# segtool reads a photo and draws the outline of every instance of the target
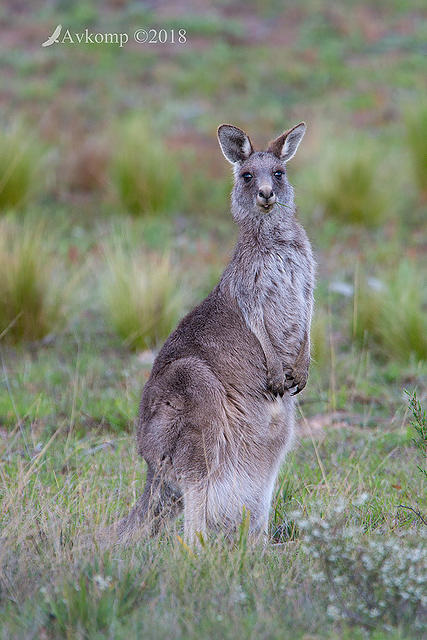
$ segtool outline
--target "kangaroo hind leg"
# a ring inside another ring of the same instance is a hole
[[[205,537],[207,529],[207,487],[205,482],[202,481],[188,486],[187,485],[183,493],[184,503],[184,536],[186,543],[191,544],[197,543],[198,533]]]

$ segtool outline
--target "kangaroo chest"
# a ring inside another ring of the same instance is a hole
[[[272,251],[253,261],[250,268],[241,279],[237,299],[246,320],[249,324],[261,318],[267,321],[276,324],[286,323],[293,310],[300,314],[304,303],[304,281],[300,266],[290,257],[282,254],[278,251]]]
[[[239,265],[233,281],[234,295],[247,325],[253,330],[262,323],[268,331],[271,341],[279,353],[289,354],[298,349],[303,337],[303,330],[307,309],[307,302],[304,295],[305,283],[303,265],[297,256],[290,255],[277,250],[273,249],[260,255],[245,256],[245,265]]]

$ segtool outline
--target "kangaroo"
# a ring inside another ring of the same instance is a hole
[[[286,166],[297,150],[306,128],[303,122],[285,132],[269,144],[267,151],[255,151],[248,135],[238,127],[223,123],[218,129],[219,144],[226,159],[233,165],[234,181],[231,210],[239,229],[239,237],[231,260],[214,290],[183,319],[166,341],[156,357],[150,377],[143,389],[137,431],[137,447],[148,466],[144,492],[129,515],[117,523],[114,530],[119,541],[126,541],[138,532],[155,533],[166,520],[184,510],[184,539],[191,544],[210,531],[221,531],[230,536],[241,520],[243,507],[250,512],[249,532],[256,538],[267,535],[270,504],[279,466],[292,445],[294,430],[294,396],[306,386],[310,360],[310,326],[313,306],[314,262],[308,237],[295,218],[294,191],[287,178]]]

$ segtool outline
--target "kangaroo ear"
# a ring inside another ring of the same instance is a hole
[[[269,144],[268,151],[273,153],[285,162],[289,161],[295,154],[306,130],[306,126],[304,122],[301,122],[281,135]]]
[[[218,129],[217,133],[220,146],[224,156],[232,164],[245,160],[252,154],[253,150],[252,144],[247,134],[239,128],[228,124],[222,124]]]

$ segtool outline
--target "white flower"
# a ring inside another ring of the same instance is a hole
[[[354,498],[352,502],[353,506],[362,506],[369,498],[369,494],[365,492]]]
[[[112,580],[111,576],[107,576],[106,578],[100,575],[95,575],[93,579],[95,583],[101,591],[105,590],[110,587],[111,582]]]

